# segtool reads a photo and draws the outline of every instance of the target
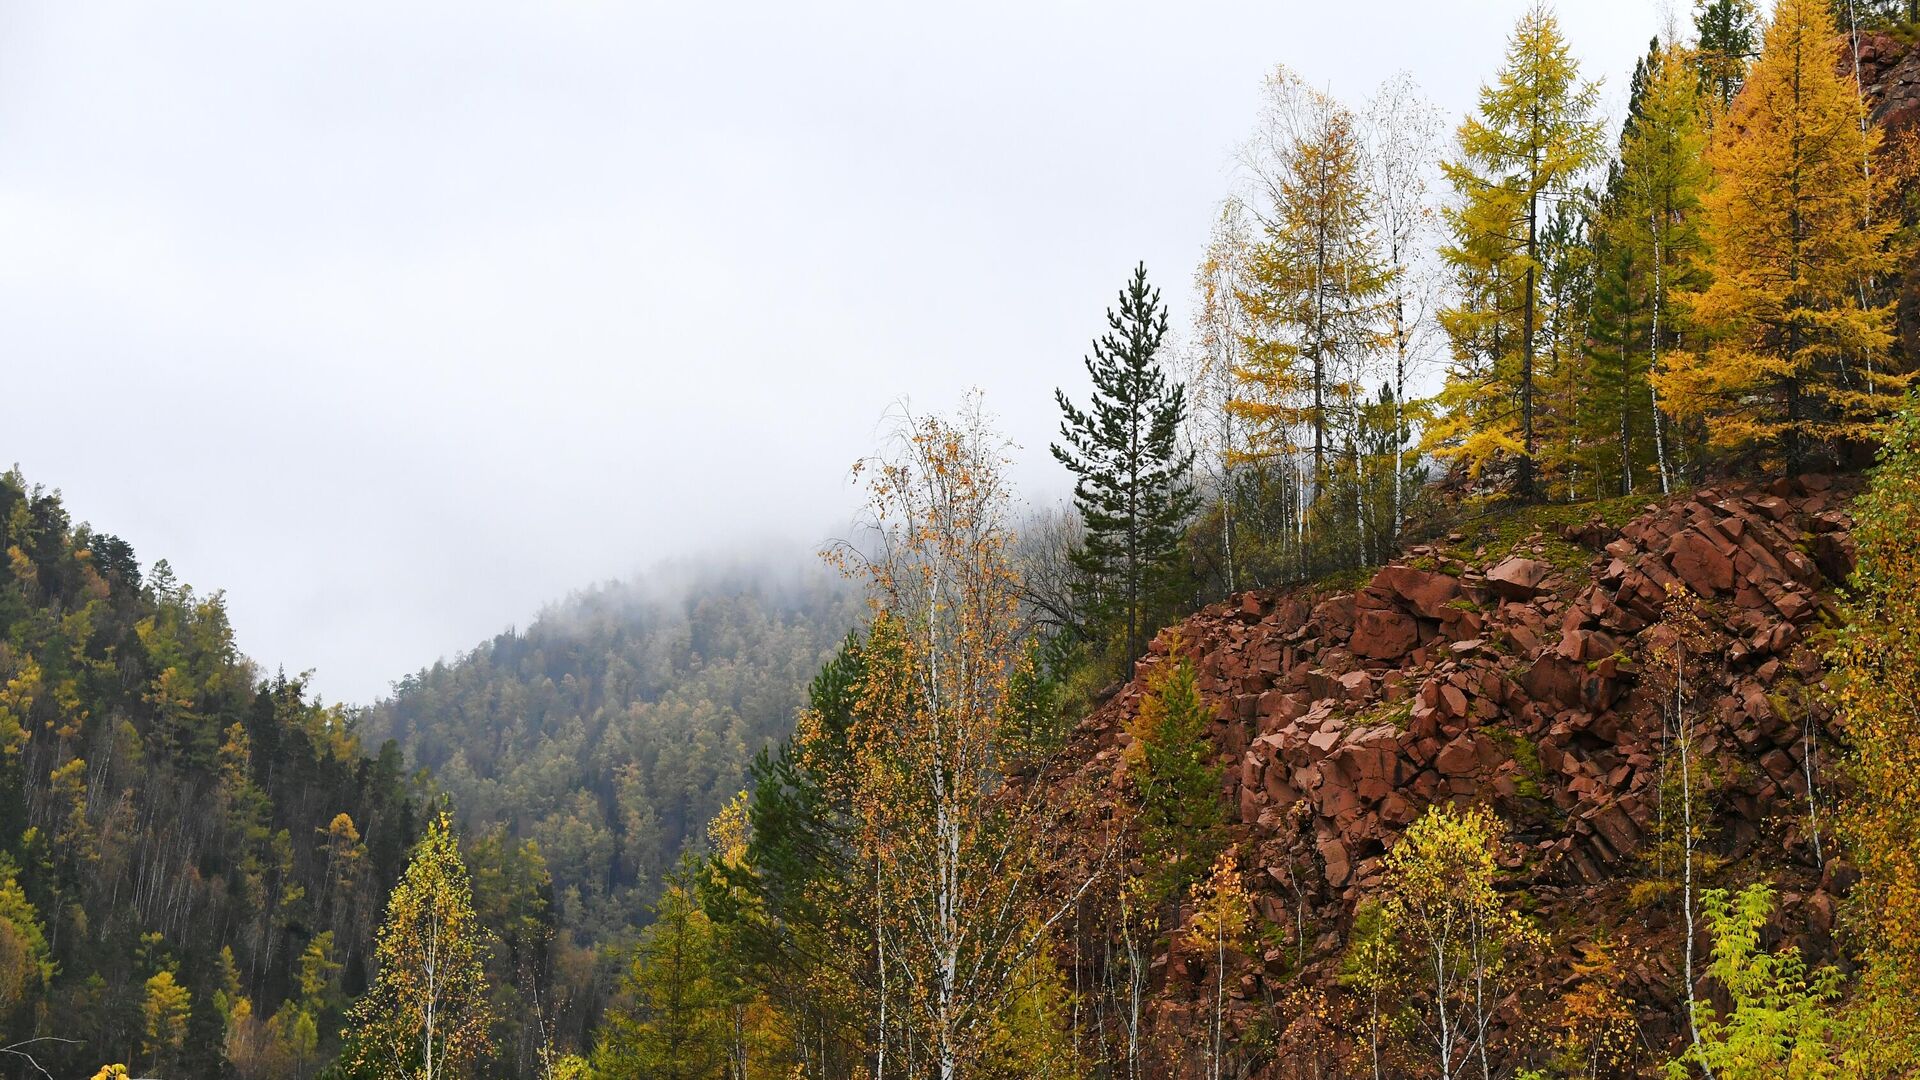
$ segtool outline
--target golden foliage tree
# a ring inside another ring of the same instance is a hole
[[[1237,851],[1230,849],[1219,854],[1207,879],[1195,882],[1190,893],[1195,913],[1184,944],[1197,951],[1211,953],[1214,986],[1210,1010],[1208,1069],[1209,1080],[1217,1080],[1224,1075],[1228,1048],[1225,1026],[1226,972],[1229,954],[1245,949],[1254,919],[1252,897],[1242,881]]]
[[[377,935],[375,949],[378,972],[373,986],[349,1013],[345,1059],[361,1073],[385,1080],[452,1080],[468,1076],[491,1051],[491,1015],[484,972],[484,932],[474,916],[471,882],[446,813],[430,822],[388,903],[386,918]]]
[[[985,1080],[1076,1080],[1089,1074],[1089,1065],[1078,1052],[1069,1029],[1076,1001],[1052,949],[1043,946],[1035,949],[1011,971],[1010,992],[988,1034],[975,1075]]]
[[[1478,110],[1459,129],[1459,157],[1442,165],[1457,198],[1446,217],[1453,239],[1441,254],[1453,272],[1460,302],[1439,313],[1452,344],[1454,357],[1440,398],[1447,414],[1428,434],[1428,442],[1445,455],[1464,460],[1476,476],[1495,461],[1512,461],[1518,493],[1531,498],[1536,490],[1536,347],[1545,266],[1541,243],[1552,202],[1569,196],[1578,178],[1598,162],[1601,130],[1593,118],[1598,86],[1583,79],[1552,10],[1538,3],[1521,18],[1509,42],[1505,62],[1494,82],[1481,90]]]
[[[1269,201],[1262,237],[1251,247],[1239,302],[1254,319],[1237,372],[1243,390],[1228,405],[1249,427],[1249,454],[1265,457],[1292,454],[1306,444],[1317,491],[1325,487],[1335,414],[1359,395],[1361,364],[1386,343],[1389,273],[1380,256],[1363,142],[1355,115],[1328,96],[1310,88],[1284,68],[1269,79],[1268,142],[1272,168],[1261,179]]]
[[[1920,698],[1920,402],[1911,402],[1892,428],[1869,491],[1854,504],[1859,559],[1845,625],[1831,658],[1838,672],[1831,689],[1849,748],[1848,767],[1854,783],[1839,820],[1849,854],[1864,875],[1852,902],[1867,941],[1866,987],[1850,1048],[1859,1076],[1903,1076],[1920,1067],[1920,847],[1920,716],[1914,709]]]
[[[161,970],[146,981],[143,1008],[144,1032],[143,1050],[157,1069],[173,1062],[184,1045],[190,1013],[190,999],[188,989],[178,982],[172,970]]]
[[[1488,1035],[1492,1004],[1504,996],[1503,978],[1526,951],[1542,944],[1540,932],[1508,906],[1495,887],[1495,849],[1503,829],[1489,809],[1478,806],[1459,811],[1445,804],[1428,809],[1387,853],[1385,922],[1401,940],[1424,1001],[1421,1022],[1441,1080],[1453,1080],[1471,1056],[1479,1056],[1484,1072],[1489,1058]]]
[[[1677,416],[1704,419],[1712,445],[1749,453],[1794,472],[1813,463],[1823,448],[1830,456],[1871,441],[1912,375],[1889,364],[1891,308],[1866,302],[1868,281],[1892,268],[1892,221],[1873,219],[1876,182],[1863,165],[1880,143],[1880,131],[1863,123],[1863,104],[1853,84],[1838,73],[1834,61],[1835,26],[1825,0],[1778,0],[1759,58],[1726,117],[1716,124],[1708,156],[1715,183],[1705,197],[1703,219],[1712,285],[1684,298],[1705,333],[1703,348],[1675,356],[1654,382]]]

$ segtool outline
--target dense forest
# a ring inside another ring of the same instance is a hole
[[[677,587],[603,586],[398,685],[363,712],[326,707],[240,658],[223,611],[11,474],[0,488],[10,573],[1,584],[0,1049],[19,1076],[716,1078],[1440,1077],[1908,1077],[1920,1069],[1920,717],[1920,283],[1910,278],[1920,232],[1920,12],[1911,3],[1698,0],[1691,27],[1652,38],[1612,119],[1546,4],[1522,15],[1470,113],[1449,126],[1404,74],[1355,106],[1278,69],[1194,276],[1193,333],[1176,346],[1169,307],[1143,265],[1124,280],[1083,361],[1088,390],[1056,392],[1070,510],[1032,516],[1008,485],[1009,447],[979,395],[946,415],[898,410],[887,442],[855,467],[865,528],[824,555],[848,582],[716,572]]]
[[[579,594],[541,614],[525,631],[508,631],[450,663],[442,663],[398,681],[392,697],[356,717],[366,738],[397,741],[411,767],[426,767],[455,807],[455,818],[468,835],[502,835],[532,845],[552,880],[557,1008],[582,1023],[612,978],[595,978],[600,950],[610,955],[646,922],[679,853],[737,792],[754,755],[789,732],[808,681],[861,618],[857,593],[825,570],[781,576],[767,569],[710,570],[669,582],[607,585]]]
[[[395,746],[368,754],[343,710],[318,705],[297,680],[258,671],[239,654],[220,594],[201,595],[175,580],[165,561],[143,569],[125,541],[70,520],[59,499],[13,472],[0,477],[0,512],[9,567],[0,584],[0,986],[0,1027],[13,1043],[37,1035],[32,1058],[54,1075],[83,1075],[104,1060],[138,1061],[157,1075],[287,1076],[316,1068],[346,1005],[368,983],[371,933],[418,833],[420,813]],[[39,1076],[24,1060],[8,1072]]]

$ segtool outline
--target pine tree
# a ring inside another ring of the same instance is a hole
[[[1715,115],[1724,115],[1744,82],[1749,62],[1758,50],[1758,13],[1752,0],[1696,0],[1695,23],[1697,43],[1696,66],[1701,86]]]
[[[1453,340],[1455,360],[1441,397],[1448,414],[1430,438],[1446,455],[1464,459],[1476,476],[1495,460],[1512,459],[1516,494],[1529,499],[1537,497],[1537,350],[1545,266],[1541,240],[1552,201],[1574,195],[1576,180],[1599,160],[1600,132],[1592,117],[1598,97],[1597,85],[1582,80],[1555,16],[1542,4],[1524,14],[1510,40],[1504,65],[1493,84],[1482,88],[1478,112],[1461,126],[1459,159],[1442,165],[1458,199],[1447,215],[1454,241],[1441,253],[1454,271],[1463,302],[1442,312],[1441,319]]]
[[[1149,287],[1143,263],[1120,294],[1119,309],[1107,311],[1109,331],[1095,340],[1085,366],[1094,386],[1091,412],[1079,410],[1060,389],[1054,394],[1064,416],[1060,431],[1067,445],[1053,444],[1052,455],[1076,475],[1075,502],[1085,524],[1084,545],[1074,559],[1096,591],[1095,607],[1122,636],[1118,643],[1127,662],[1139,654],[1168,571],[1179,548],[1183,527],[1198,503],[1187,481],[1192,455],[1181,451],[1177,439],[1186,408],[1184,385],[1169,381],[1159,359],[1168,328],[1168,316],[1157,289]]]
[[[344,1058],[359,1074],[386,1080],[453,1080],[469,1076],[491,1051],[488,991],[484,975],[485,943],[473,911],[471,885],[446,813],[432,820],[389,899],[385,921],[376,936],[375,957],[378,969],[374,984],[349,1013]]]
[[[1890,307],[1862,305],[1865,281],[1890,269],[1891,222],[1870,223],[1876,188],[1861,166],[1879,143],[1879,129],[1861,125],[1862,104],[1852,84],[1836,72],[1832,56],[1833,21],[1821,0],[1780,0],[1765,35],[1762,53],[1728,116],[1716,128],[1708,158],[1716,183],[1704,198],[1704,223],[1712,285],[1686,299],[1706,338],[1652,377],[1677,417],[1704,419],[1711,444],[1800,471],[1822,456],[1841,457],[1874,438],[1881,418],[1894,408],[1912,374],[1889,367]]]
[[[621,1001],[609,1013],[593,1055],[593,1066],[598,1075],[646,1080],[704,1080],[721,1076],[727,1059],[726,996],[721,988],[713,927],[694,899],[683,870],[668,886],[655,908],[655,920],[645,932],[621,987]]]

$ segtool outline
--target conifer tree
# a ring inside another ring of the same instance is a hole
[[[712,925],[697,904],[683,874],[671,881],[655,908],[655,920],[643,936],[630,969],[621,983],[621,1002],[611,1009],[592,1059],[593,1068],[600,1076],[642,1078],[646,1080],[701,1080],[722,1075],[727,1056],[726,996],[721,985]]]
[[[1592,117],[1598,97],[1597,85],[1583,80],[1553,13],[1540,4],[1522,16],[1509,43],[1505,63],[1492,84],[1482,88],[1478,110],[1460,127],[1460,158],[1442,165],[1458,201],[1446,214],[1454,240],[1441,254],[1454,271],[1463,302],[1443,311],[1440,318],[1453,340],[1455,359],[1441,397],[1449,413],[1429,439],[1447,455],[1464,459],[1476,476],[1491,463],[1512,460],[1516,494],[1537,498],[1537,359],[1545,265],[1541,242],[1553,201],[1575,194],[1577,179],[1598,161],[1600,147],[1599,129]]]
[[[1575,499],[1587,478],[1580,417],[1590,381],[1586,329],[1590,320],[1594,278],[1593,201],[1589,192],[1583,191],[1554,205],[1540,238],[1541,265],[1539,358],[1540,385],[1537,418],[1542,434],[1538,466],[1542,493]]]
[[[1758,50],[1759,18],[1753,0],[1696,0],[1695,27],[1697,41],[1696,64],[1701,86],[1714,115],[1724,115],[1744,82],[1748,65]]]
[[[1298,78],[1283,70],[1270,81],[1279,132],[1272,133],[1275,175],[1264,179],[1272,197],[1262,239],[1251,249],[1242,301],[1260,328],[1246,344],[1246,356],[1237,373],[1245,389],[1229,405],[1250,427],[1249,453],[1258,456],[1288,455],[1303,442],[1311,453],[1311,477],[1317,494],[1325,487],[1335,446],[1336,416],[1358,395],[1360,364],[1387,343],[1388,272],[1380,259],[1363,147],[1356,117],[1328,96],[1300,85]]]
[[[1701,200],[1708,186],[1700,86],[1687,52],[1678,45],[1659,46],[1636,68],[1635,93],[1622,136],[1620,159],[1605,197],[1595,247],[1600,270],[1594,297],[1591,331],[1592,405],[1585,428],[1610,448],[1596,459],[1616,493],[1632,493],[1638,484],[1657,482],[1661,491],[1669,490],[1679,469],[1677,436],[1659,402],[1652,378],[1688,334],[1685,312],[1674,298],[1706,284],[1702,269]]]
[[[1120,294],[1119,309],[1107,311],[1108,332],[1095,340],[1085,364],[1095,390],[1090,411],[1082,411],[1059,389],[1054,396],[1063,413],[1061,433],[1066,445],[1053,444],[1052,455],[1076,475],[1075,502],[1085,524],[1084,546],[1074,556],[1095,594],[1093,605],[1122,637],[1118,643],[1127,662],[1139,654],[1163,583],[1197,499],[1187,481],[1192,455],[1182,452],[1177,439],[1186,410],[1185,386],[1168,380],[1159,356],[1168,330],[1168,316],[1157,289],[1149,287],[1143,263]]]
[[[1651,275],[1641,252],[1633,244],[1618,242],[1614,235],[1621,214],[1619,184],[1614,182],[1602,202],[1593,239],[1594,278],[1586,340],[1587,377],[1580,419],[1585,460],[1596,494],[1630,494],[1645,480],[1652,453],[1651,410],[1645,407],[1652,392],[1647,367],[1646,291]]]
[[[1766,30],[1762,53],[1728,116],[1716,128],[1708,159],[1716,183],[1704,198],[1704,223],[1712,285],[1686,298],[1706,340],[1652,377],[1677,416],[1704,419],[1711,444],[1798,471],[1822,456],[1843,456],[1874,437],[1881,418],[1894,409],[1911,373],[1889,366],[1891,310],[1863,304],[1863,281],[1889,270],[1892,222],[1870,222],[1876,186],[1861,166],[1879,143],[1879,130],[1861,123],[1863,105],[1852,83],[1834,69],[1832,18],[1821,0],[1780,0]]]
[[[20,884],[18,867],[10,855],[0,850],[0,1023],[11,1023],[16,1009],[21,1009],[38,997],[55,972],[50,956],[44,923]],[[28,1027],[22,1023],[18,1030]]]
[[[1213,745],[1206,732],[1211,717],[1199,693],[1196,672],[1177,638],[1169,645],[1168,655],[1151,673],[1130,733],[1133,740],[1127,752],[1134,785],[1140,799],[1140,834],[1143,848],[1160,854],[1150,880],[1158,900],[1176,898],[1187,885],[1205,871],[1220,844],[1222,768],[1213,760]]]
[[[455,1080],[468,1076],[491,1051],[491,1016],[484,973],[485,943],[473,911],[471,885],[446,813],[432,820],[389,899],[385,921],[376,936],[375,957],[378,969],[374,984],[349,1013],[344,1060],[360,1074],[386,1080]]]

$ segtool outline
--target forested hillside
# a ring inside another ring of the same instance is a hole
[[[503,825],[511,835],[535,842],[553,879],[557,919],[576,949],[614,943],[650,919],[650,908],[680,850],[738,790],[753,755],[788,733],[808,681],[863,616],[857,592],[821,567],[779,576],[761,570],[708,568],[663,581],[600,586],[546,610],[526,629],[505,632],[453,661],[439,664],[398,681],[392,697],[365,711],[360,721],[369,739],[394,739],[412,767],[428,767],[470,832]]]
[[[319,704],[296,679],[260,672],[239,653],[220,594],[203,595],[176,581],[164,561],[143,570],[127,542],[70,519],[59,498],[12,472],[0,478],[0,527],[8,565],[0,576],[0,1034],[0,1046],[46,1036],[26,1048],[54,1076],[84,1075],[103,1060],[141,1061],[156,1075],[214,1075],[226,1060],[246,1076],[290,1075],[315,1067],[333,1044],[341,1007],[367,983],[370,933],[417,832],[417,815],[395,747],[369,758],[346,712]],[[6,1074],[33,1075],[24,1060],[9,1057]]]
[[[20,1075],[133,1076],[596,1080],[1585,1079],[1906,1080],[1920,1063],[1920,197],[1920,2],[1697,0],[1690,30],[1668,27],[1632,65],[1615,118],[1546,3],[1527,9],[1452,138],[1409,75],[1391,76],[1362,107],[1278,69],[1195,274],[1194,336],[1181,348],[1145,265],[1128,274],[1083,358],[1087,387],[1054,391],[1072,509],[1035,520],[1009,482],[1012,447],[977,392],[948,414],[896,410],[887,442],[853,467],[869,529],[827,553],[828,570],[777,579],[726,569],[586,591],[349,713],[241,660],[221,610],[10,475],[0,487],[8,565],[0,590],[0,1013]]]
[[[1198,275],[1195,340],[1172,350],[1167,305],[1136,267],[1084,361],[1091,397],[1061,391],[1058,460],[1076,479],[1072,513],[1017,542],[1003,445],[982,409],[904,418],[891,445],[860,467],[880,537],[840,561],[867,582],[873,618],[815,684],[792,738],[713,825],[704,864],[672,885],[585,1067],[595,1076],[1362,1078],[1907,1077],[1920,1065],[1915,999],[1915,594],[1916,359],[1894,332],[1916,316],[1912,109],[1915,5],[1701,0],[1688,38],[1669,29],[1634,65],[1616,127],[1548,5],[1529,8],[1451,140],[1405,76],[1356,109],[1282,68],[1275,76]]]

